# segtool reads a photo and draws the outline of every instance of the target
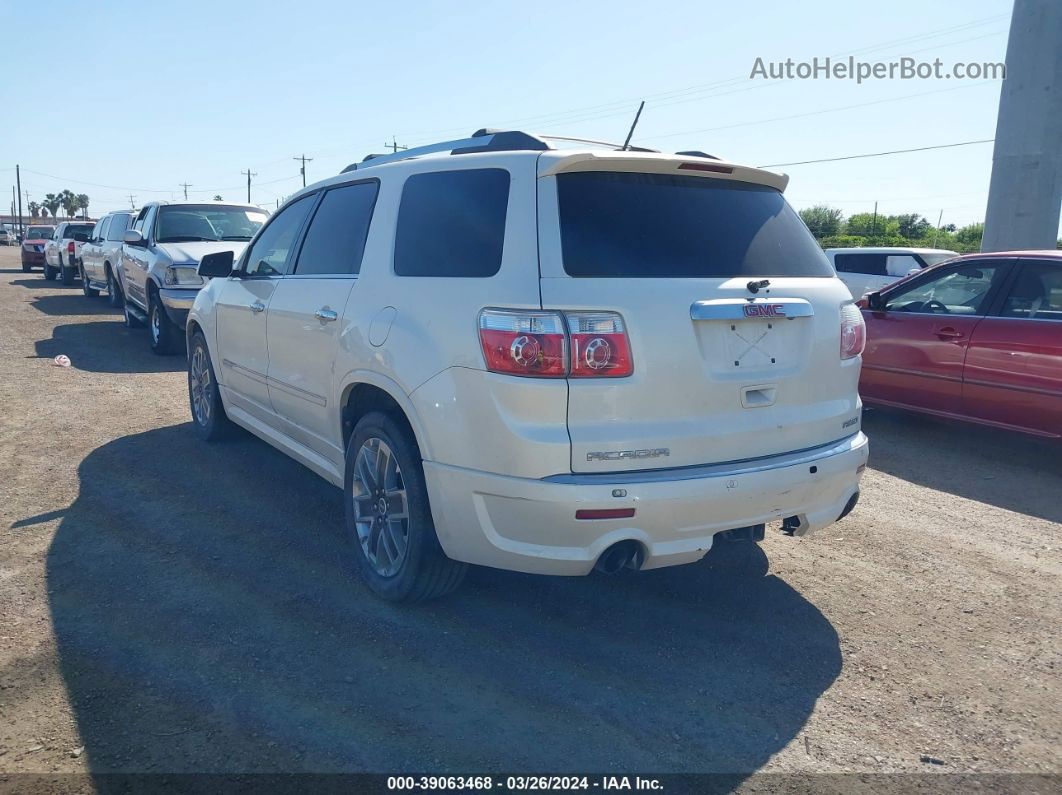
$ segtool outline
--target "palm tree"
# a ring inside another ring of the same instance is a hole
[[[78,203],[78,207],[82,212],[82,218],[87,220],[87,212],[90,200],[88,194],[77,194],[76,198]]]
[[[60,195],[50,193],[45,196],[43,203],[42,201],[43,208],[47,210],[47,212],[43,214],[46,216],[50,213],[53,218],[56,218],[59,208],[63,205],[63,201]]]
[[[78,208],[78,203],[77,196],[68,189],[64,189],[64,191],[60,194],[61,204],[68,218],[72,217],[75,215]]]
[[[37,201],[33,201],[28,204],[28,209],[31,215],[31,217],[35,219],[39,217],[42,207]]]

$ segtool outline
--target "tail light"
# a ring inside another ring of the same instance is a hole
[[[575,377],[628,377],[633,371],[629,341],[622,317],[613,312],[570,312],[565,314],[570,336],[570,355],[571,365],[570,376]]]
[[[560,313],[525,310],[483,310],[479,320],[480,338],[488,371],[515,375],[545,377],[566,377],[567,369],[564,322]]]
[[[488,371],[513,375],[540,377],[622,377],[634,372],[630,345],[622,317],[613,312],[567,312],[524,310],[486,309],[481,312],[479,319],[480,340]]]
[[[861,312],[855,304],[847,304],[841,307],[840,322],[840,359],[849,359],[860,355],[865,348],[866,336],[866,328]]]
[[[75,252],[75,245],[73,241],[72,241],[68,243],[67,250],[69,254],[74,254]]]

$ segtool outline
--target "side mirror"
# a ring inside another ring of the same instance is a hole
[[[230,276],[233,270],[234,256],[234,252],[230,251],[223,251],[205,255],[200,262],[197,271],[201,277],[210,278],[221,278]]]
[[[85,243],[90,239],[87,233],[80,232],[75,234],[73,239],[77,242]]]
[[[142,232],[135,230],[129,230],[124,233],[123,240],[124,243],[135,247],[142,247],[146,246],[146,240]]]
[[[871,310],[880,312],[885,310],[885,301],[881,293],[877,291],[868,292],[864,297],[867,308]]]
[[[907,272],[906,276],[910,276],[921,272],[921,268],[913,268]]]

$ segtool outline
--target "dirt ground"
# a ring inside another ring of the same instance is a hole
[[[143,330],[126,330],[104,302],[19,269],[17,248],[0,248],[0,748],[0,774],[109,771],[668,772],[1062,773],[1062,537],[1062,447],[875,410],[864,419],[872,450],[861,503],[846,520],[806,540],[770,534],[764,543],[721,546],[700,564],[618,577],[543,578],[479,569],[455,596],[423,606],[397,607],[375,601],[351,575],[349,548],[341,536],[341,493],[249,434],[215,447],[202,444],[190,432],[183,357],[154,357]],[[61,352],[73,360],[70,369],[51,364]]]

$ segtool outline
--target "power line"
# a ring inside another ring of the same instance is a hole
[[[993,138],[970,141],[897,150],[873,153],[869,153],[822,159],[784,163],[760,165],[756,168],[771,168],[841,161],[882,156],[905,153],[916,152],[956,147],[993,142]]]

